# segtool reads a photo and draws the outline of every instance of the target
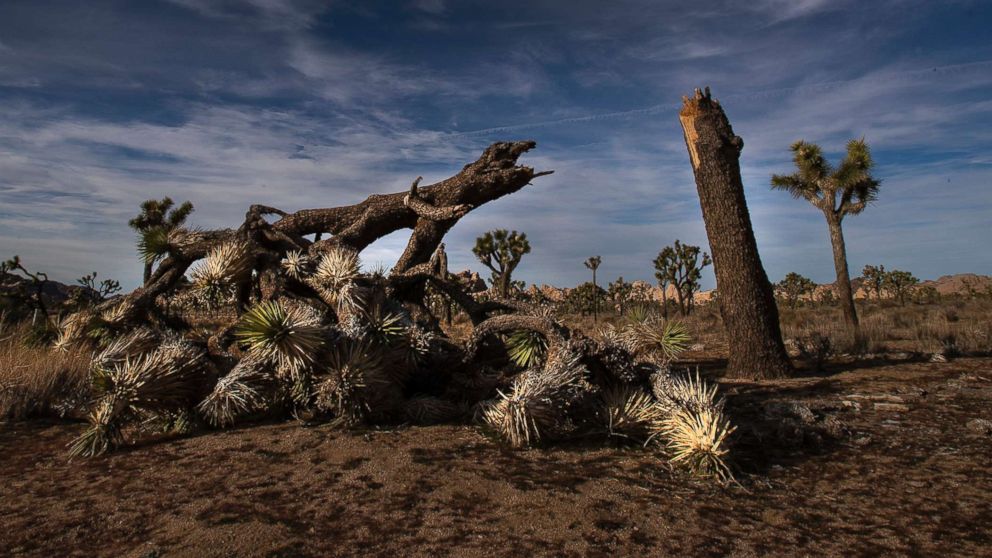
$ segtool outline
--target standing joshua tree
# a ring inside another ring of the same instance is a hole
[[[695,293],[700,289],[699,280],[701,276],[701,270],[713,262],[708,254],[702,252],[702,261],[698,260],[701,251],[700,247],[682,243],[677,239],[673,246],[666,246],[654,261],[656,273],[660,283],[664,282],[663,291],[663,304],[667,304],[666,296],[664,291],[668,283],[674,286],[679,307],[680,314],[685,316],[691,313]]]
[[[512,282],[511,275],[518,265],[523,255],[529,253],[531,248],[525,234],[515,231],[509,232],[503,228],[487,232],[482,236],[477,238],[476,243],[472,250],[481,263],[492,271],[492,283],[501,298],[508,298]]]
[[[836,169],[825,160],[820,146],[800,140],[791,146],[797,171],[790,175],[774,175],[771,180],[772,189],[786,190],[796,198],[805,199],[823,212],[827,220],[833,252],[838,295],[846,322],[854,330],[858,330],[858,321],[849,274],[842,225],[845,216],[860,214],[877,196],[880,182],[871,175],[873,163],[868,145],[863,139],[848,142],[846,156]]]
[[[601,256],[591,256],[584,263],[585,266],[592,271],[593,278],[592,279],[593,289],[595,292],[598,288],[596,277],[597,270],[601,263]],[[594,318],[594,322],[598,322],[598,297],[594,302],[593,310]]]
[[[178,207],[173,208],[174,202],[168,196],[161,200],[149,199],[140,204],[141,213],[129,221],[129,226],[139,233],[139,251],[144,260],[144,269],[143,280],[146,285],[151,277],[154,263],[168,253],[168,236],[171,231],[182,226],[194,209],[193,204],[188,201],[184,202]]]
[[[914,286],[920,282],[911,272],[900,270],[893,270],[885,273],[884,282],[885,289],[891,292],[893,297],[898,301],[900,305],[905,305],[906,297]]]
[[[710,93],[697,89],[693,98],[684,97],[679,115],[694,175],[712,255],[721,312],[728,334],[729,348],[728,375],[732,377],[766,378],[788,376],[792,369],[783,342],[772,287],[762,266],[752,228],[740,174],[739,159],[744,140],[735,135],[720,104],[711,98]]]
[[[882,295],[882,291],[884,286],[886,273],[884,265],[875,266],[867,265],[863,269],[862,274],[866,292],[866,297],[868,292],[874,293],[876,300],[880,302]]]
[[[775,286],[779,290],[788,302],[791,308],[795,309],[798,305],[799,301],[805,296],[812,296],[816,289],[816,283],[812,280],[795,272],[791,272],[786,275],[784,279]]]

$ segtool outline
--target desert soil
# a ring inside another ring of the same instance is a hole
[[[672,472],[657,453],[636,448],[577,443],[530,451],[509,451],[469,426],[448,426],[353,432],[283,422],[141,444],[98,459],[67,461],[65,445],[82,430],[81,424],[33,423],[0,424],[0,555],[27,556],[710,556],[992,555],[992,438],[978,419],[992,420],[992,359],[960,359],[949,363],[877,364],[810,377],[772,382],[723,382],[731,413],[740,426],[735,449],[739,486],[722,487]]]

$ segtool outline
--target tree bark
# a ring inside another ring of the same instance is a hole
[[[708,87],[705,94],[697,88],[693,99],[683,97],[684,103],[679,115],[692,165],[713,260],[721,311],[728,335],[729,353],[727,376],[745,378],[771,378],[791,375],[792,368],[783,344],[773,290],[761,263],[752,228],[740,174],[739,157],[744,142],[735,135],[721,106],[710,98]]]
[[[836,287],[845,321],[856,333],[859,327],[859,323],[854,302],[846,255],[846,247],[842,229],[841,219],[831,212],[826,212],[826,217],[828,224],[833,253],[834,264],[836,273]]]

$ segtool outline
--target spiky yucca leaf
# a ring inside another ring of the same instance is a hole
[[[542,438],[555,431],[562,421],[567,400],[564,393],[571,387],[575,387],[582,378],[584,368],[580,365],[578,355],[569,353],[548,363],[544,370],[527,370],[516,377],[509,393],[498,392],[499,397],[482,408],[482,419],[513,447],[524,447],[538,443]]]
[[[171,248],[169,230],[163,227],[154,227],[144,230],[140,233],[138,243],[138,252],[142,259],[146,263],[153,263],[166,255]]]
[[[314,361],[323,343],[324,332],[315,314],[309,313],[295,305],[288,308],[278,301],[266,301],[255,305],[243,315],[235,331],[235,338],[248,345],[250,351],[261,357],[271,357],[276,359],[282,364],[292,367],[298,367]]]
[[[223,243],[211,250],[192,270],[190,275],[194,288],[203,294],[207,300],[216,301],[222,301],[230,298],[233,294],[236,284],[245,279],[251,272],[251,268],[253,263],[247,246],[244,242],[234,240]]]
[[[357,302],[357,293],[354,282],[359,277],[360,261],[357,253],[342,247],[335,247],[323,253],[317,263],[314,273],[308,278],[308,282],[318,293],[324,301],[340,310],[353,307]]]
[[[667,446],[672,453],[671,463],[687,467],[694,474],[716,477],[723,482],[733,481],[733,476],[726,462],[727,451],[726,440],[735,430],[720,410],[710,409],[695,411],[681,407],[668,415],[662,422],[661,434],[667,441]]]
[[[660,323],[656,320],[649,320],[643,323],[633,325],[629,330],[632,337],[632,342],[640,352],[659,354],[666,360],[670,361],[675,359],[688,348],[688,344],[691,339],[684,324],[674,321],[667,321]]]
[[[657,424],[665,415],[664,411],[658,406],[650,394],[643,389],[629,384],[621,384],[605,390],[602,397],[602,406],[607,430],[609,435],[626,437],[641,441],[647,440],[651,435]]]
[[[120,432],[125,425],[148,416],[180,408],[189,402],[203,373],[204,354],[188,344],[177,342],[166,342],[155,352],[116,364],[108,369],[98,369],[94,372],[93,387],[99,397],[90,416],[91,427],[70,445],[70,454],[89,456],[101,453],[119,444],[122,440]]]
[[[691,374],[675,375],[670,375],[666,378],[658,376],[652,378],[654,393],[661,406],[666,409],[673,409],[680,408],[695,412],[706,410],[717,412],[721,412],[725,404],[725,399],[717,397],[717,385],[707,385],[700,377],[697,370],[694,378]]]
[[[366,341],[341,340],[328,355],[326,368],[316,376],[315,404],[318,410],[332,413],[346,424],[357,424],[365,421],[375,410],[376,404],[387,398],[391,382],[390,374],[384,369],[382,349]]]
[[[91,366],[95,369],[108,369],[114,365],[150,352],[156,349],[161,341],[160,335],[154,330],[148,327],[140,327],[127,334],[120,336],[109,342],[107,346],[94,356]]]
[[[288,276],[298,280],[302,280],[311,274],[311,261],[309,257],[301,251],[296,250],[287,252],[286,256],[281,262],[281,266]]]
[[[545,356],[547,348],[547,342],[544,337],[540,334],[531,330],[519,330],[511,333],[506,342],[508,352],[511,362],[523,368],[528,368],[538,366]]]
[[[632,306],[628,309],[625,317],[628,322],[635,325],[640,324],[644,324],[653,319],[654,314],[648,305],[644,304],[637,304]]]
[[[53,344],[53,349],[60,352],[67,352],[74,346],[93,338],[95,323],[97,319],[90,310],[84,310],[72,314],[62,319],[56,324],[57,334],[56,338]]]
[[[274,378],[271,370],[272,364],[269,359],[248,355],[241,360],[228,374],[219,379],[211,393],[198,405],[198,409],[211,425],[222,428],[232,425],[238,417],[265,409],[268,403],[265,394],[273,384]]]

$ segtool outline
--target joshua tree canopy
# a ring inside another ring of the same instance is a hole
[[[166,197],[160,200],[150,199],[143,202],[140,206],[141,213],[129,221],[128,225],[139,233],[139,249],[144,261],[144,283],[147,284],[152,275],[152,268],[155,262],[166,255],[168,251],[168,236],[170,232],[182,226],[194,209],[193,204],[187,200],[179,206],[174,208],[172,198]]]
[[[683,316],[688,315],[691,311],[695,294],[700,287],[701,270],[712,263],[709,254],[703,253],[700,262],[700,247],[681,243],[677,239],[672,246],[665,247],[654,260],[656,276],[661,284],[663,276],[665,282],[674,286],[680,311]]]
[[[861,214],[869,204],[877,198],[880,182],[870,174],[874,164],[867,144],[863,138],[848,142],[846,156],[836,168],[827,161],[818,145],[800,140],[791,145],[797,172],[789,175],[774,175],[771,180],[772,188],[786,191],[798,199],[804,199],[823,212],[828,223],[833,251],[838,293],[846,321],[855,330],[858,326],[858,319],[854,303],[847,263],[846,248],[841,224],[845,216]]]
[[[900,270],[893,270],[885,273],[884,282],[885,289],[891,292],[893,297],[898,300],[901,305],[905,305],[906,297],[914,286],[919,283],[919,279],[914,276],[911,272]]]
[[[884,286],[886,272],[884,265],[874,266],[870,265],[866,265],[863,269],[862,275],[865,283],[866,292],[872,292],[875,296],[876,300],[881,300],[882,293]]]
[[[492,273],[492,282],[501,298],[508,298],[512,283],[512,274],[521,261],[522,256],[530,252],[531,248],[525,234],[515,231],[509,232],[505,229],[498,229],[486,233],[477,239],[472,251],[477,257]]]
[[[784,279],[776,285],[778,289],[784,296],[788,302],[791,308],[796,308],[803,296],[811,295],[816,290],[816,283],[810,279],[794,272],[789,272]]]

